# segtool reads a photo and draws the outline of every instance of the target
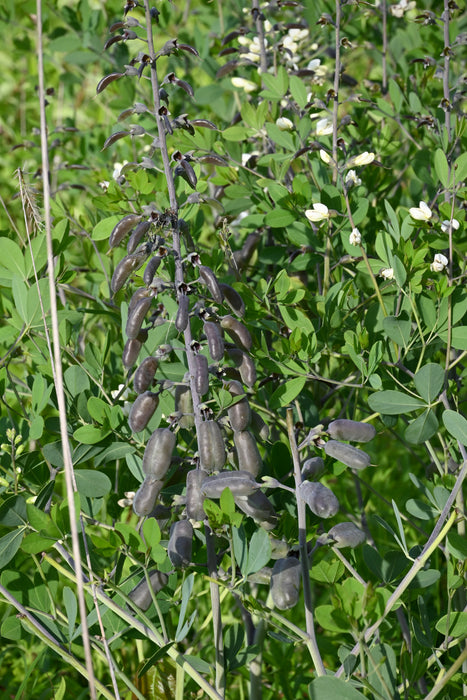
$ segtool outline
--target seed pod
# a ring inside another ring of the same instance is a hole
[[[373,439],[376,434],[376,430],[374,426],[370,424],[346,419],[338,419],[330,423],[327,430],[328,434],[335,440],[340,440],[360,442],[367,442]]]
[[[122,356],[122,362],[125,368],[128,369],[132,367],[136,361],[139,353],[142,346],[142,342],[137,338],[127,340],[126,344],[125,344]]]
[[[232,428],[235,432],[246,430],[251,421],[251,412],[248,400],[246,397],[242,386],[238,381],[233,380],[228,383],[227,388],[230,393],[234,396],[244,396],[241,400],[228,408],[228,415]]]
[[[205,515],[203,507],[204,498],[205,498],[201,490],[201,485],[208,475],[208,473],[201,469],[195,469],[187,473],[186,480],[186,512],[189,518],[198,521],[204,520]]]
[[[152,295],[152,291],[143,287],[138,287],[132,295],[129,302],[128,309],[128,315],[132,312],[136,305],[141,299],[150,297]]]
[[[142,221],[136,225],[129,239],[127,246],[127,253],[130,254],[134,253],[142,239],[144,235],[148,232],[151,225],[149,221]]]
[[[225,470],[215,475],[207,477],[201,484],[201,489],[205,496],[209,498],[219,498],[225,488],[229,488],[234,496],[239,497],[245,497],[257,490],[259,486],[248,472],[239,471]]]
[[[239,317],[243,317],[245,312],[245,305],[241,296],[234,288],[229,285],[224,283],[219,284],[220,289],[225,301],[234,313]]]
[[[149,391],[140,394],[135,400],[131,408],[128,420],[130,428],[134,433],[138,433],[144,429],[153,415],[159,403],[159,396]]]
[[[224,340],[222,332],[218,324],[210,321],[205,321],[203,326],[207,341],[209,353],[212,359],[217,362],[223,358],[224,352]]]
[[[146,286],[151,286],[153,280],[156,272],[159,266],[161,261],[161,257],[156,255],[151,258],[148,263],[144,271],[143,276],[143,280]]]
[[[131,590],[128,596],[138,608],[144,611],[148,610],[152,602],[152,598],[146,578],[145,576],[136,587]],[[157,570],[154,570],[149,573],[149,578],[154,594],[156,594],[165,587],[168,581],[168,575]]]
[[[112,248],[118,246],[128,232],[141,220],[141,216],[136,214],[129,214],[119,221],[115,226],[110,235],[109,242],[109,246]]]
[[[295,558],[288,558],[284,559],[279,559],[275,562],[272,570],[270,588],[271,596],[275,606],[281,610],[286,610],[295,606],[298,601],[299,595],[301,570],[300,569],[300,562]]]
[[[241,249],[234,252],[234,258],[239,268],[242,269],[246,267],[252,258],[255,251],[259,244],[260,240],[260,234],[255,232],[248,235]]]
[[[269,437],[269,428],[261,416],[261,415],[252,409],[251,414],[251,422],[252,428],[256,435],[263,441],[267,441]]]
[[[338,548],[350,547],[352,548],[356,547],[364,542],[366,538],[366,534],[351,522],[342,522],[331,528],[327,534],[327,538],[334,540],[334,546]]]
[[[141,267],[147,256],[146,246],[140,250],[130,255],[125,256],[117,265],[114,271],[111,281],[111,291],[115,294],[120,290],[133,272]]]
[[[175,322],[175,327],[178,332],[183,332],[186,328],[188,324],[189,316],[189,298],[186,294],[180,293],[178,297],[178,309]]]
[[[248,351],[252,348],[252,338],[247,328],[239,321],[229,314],[221,318],[221,327],[227,331],[235,344],[240,346],[244,349]]]
[[[174,567],[178,568],[182,568],[190,564],[192,556],[193,532],[193,525],[187,520],[181,520],[172,524],[170,532],[170,536],[167,550],[169,558]]]
[[[199,269],[199,277],[202,282],[206,285],[213,299],[217,303],[221,304],[223,299],[222,295],[217,278],[213,271],[208,267],[200,264]]]
[[[157,497],[158,497],[163,486],[163,481],[160,480],[153,476],[146,476],[146,477],[137,491],[133,500],[133,511],[140,517],[149,515],[153,511]]]
[[[182,414],[178,421],[178,425],[182,428],[187,429],[194,426],[194,416],[192,395],[189,387],[182,385],[177,385],[175,389],[175,410]]]
[[[199,454],[201,467],[209,471],[222,469],[226,460],[226,456],[224,442],[221,430],[218,423],[213,420],[208,420],[200,423],[199,427],[198,444]]]
[[[142,469],[144,474],[153,476],[159,479],[163,478],[168,470],[171,462],[172,456],[176,441],[176,436],[169,428],[158,428],[152,434],[146,446],[143,458]]]
[[[234,442],[237,454],[239,469],[247,471],[254,477],[256,478],[262,467],[262,460],[254,437],[250,432],[245,430],[245,431],[234,432]]]
[[[133,381],[133,387],[136,393],[141,394],[147,390],[152,386],[158,366],[158,359],[155,357],[149,356],[142,361],[135,373]]]
[[[324,472],[325,468],[324,461],[321,457],[317,456],[317,457],[310,458],[305,461],[302,466],[301,473],[303,479],[316,478]]]
[[[253,387],[256,382],[257,377],[255,364],[251,357],[250,357],[244,352],[238,348],[231,348],[227,351],[230,358],[239,370],[242,381],[249,387]]]
[[[137,337],[141,329],[142,324],[152,303],[152,297],[141,297],[136,303],[134,307],[128,315],[126,326],[126,336],[131,339]]]
[[[199,395],[202,396],[208,392],[209,388],[209,381],[208,362],[206,356],[201,355],[197,355],[193,358],[194,372],[194,381],[196,389]]]
[[[262,491],[258,490],[253,493],[245,497],[239,497],[234,495],[234,499],[236,504],[247,516],[251,517],[262,527],[267,530],[271,530],[275,528],[277,524],[278,517],[271,502]]]
[[[339,501],[331,490],[319,482],[315,482],[303,481],[299,487],[299,491],[302,498],[306,503],[312,512],[319,517],[323,518],[327,518],[331,517],[337,513],[339,509]]]
[[[332,440],[325,443],[324,449],[327,455],[354,469],[360,470],[365,468],[370,465],[371,460],[370,456],[365,452],[356,447]]]

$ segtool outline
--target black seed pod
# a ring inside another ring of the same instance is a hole
[[[250,432],[245,430],[245,431],[234,432],[234,442],[237,454],[239,469],[247,471],[254,477],[256,478],[262,467],[262,460],[254,437]]]
[[[157,395],[149,391],[140,394],[135,400],[131,408],[128,420],[130,428],[134,433],[138,433],[144,429],[153,415],[159,403],[159,399]]]
[[[208,345],[209,354],[214,361],[219,361],[223,358],[224,352],[224,340],[222,332],[218,324],[210,321],[205,321],[203,326]]]
[[[299,487],[299,491],[302,498],[306,503],[312,512],[319,517],[324,518],[328,518],[333,516],[339,511],[339,504],[338,500],[332,491],[319,482],[315,482],[303,481]]]
[[[136,587],[132,589],[128,595],[129,597],[138,608],[144,611],[148,610],[152,601],[152,597],[147,582],[146,577],[144,577]],[[154,570],[149,573],[149,578],[154,594],[156,594],[165,587],[168,581],[168,575],[157,570]]]
[[[239,497],[234,495],[234,499],[237,506],[248,516],[252,518],[262,527],[267,530],[271,530],[275,528],[277,524],[278,517],[271,502],[262,491],[258,490],[253,493],[245,497]]]
[[[188,386],[181,385],[177,385],[175,389],[175,410],[182,414],[178,421],[179,427],[186,429],[190,428],[194,426],[194,415],[192,395]]]
[[[199,427],[198,444],[199,454],[201,467],[209,471],[222,469],[226,460],[226,456],[224,442],[221,430],[217,422],[213,420],[208,420],[200,423]]]
[[[180,293],[178,297],[178,309],[175,322],[175,326],[178,332],[183,332],[186,328],[188,324],[189,316],[189,298],[186,294]]]
[[[133,510],[138,517],[148,516],[154,509],[156,500],[158,497],[163,486],[163,481],[160,480],[153,476],[147,476],[144,480],[135,495],[133,502]]]
[[[143,276],[143,280],[146,286],[150,286],[154,278],[156,272],[160,264],[161,260],[161,256],[153,256],[149,261],[144,271]]]
[[[302,466],[301,473],[303,479],[315,478],[319,476],[324,472],[325,468],[324,461],[321,457],[317,456],[317,457],[310,458],[305,461]]]
[[[209,379],[208,362],[206,357],[202,355],[197,355],[193,358],[194,380],[195,386],[197,391],[200,396],[202,396],[208,392],[209,388]]]
[[[132,295],[129,302],[128,311],[129,315],[135,307],[138,302],[143,298],[147,298],[152,295],[152,291],[147,289],[144,287],[138,287]]]
[[[174,433],[168,428],[158,428],[152,434],[146,446],[143,458],[142,469],[144,474],[153,476],[158,479],[163,479],[170,466],[173,451],[175,447],[176,437]]]
[[[225,488],[229,488],[234,496],[243,497],[250,495],[257,490],[259,486],[248,472],[227,470],[206,478],[201,485],[201,489],[205,496],[209,498],[219,498]]]
[[[242,381],[249,387],[253,387],[257,380],[256,368],[253,359],[244,352],[238,348],[231,348],[227,351],[229,356],[239,370]]]
[[[229,285],[224,283],[220,283],[219,286],[222,294],[224,298],[224,300],[235,314],[240,317],[243,317],[245,312],[245,305],[241,296],[234,288]]]
[[[251,422],[252,428],[256,435],[263,441],[268,440],[269,436],[269,428],[261,416],[256,411],[252,410],[251,413]]]
[[[204,519],[205,515],[203,507],[204,498],[205,498],[201,490],[201,485],[208,475],[208,473],[202,469],[195,469],[187,473],[186,482],[186,511],[189,518],[199,522]]]
[[[371,460],[370,456],[365,452],[356,447],[332,440],[325,443],[324,449],[327,455],[354,469],[360,470],[365,468],[370,465]]]
[[[134,229],[129,239],[127,246],[127,253],[130,254],[134,253],[137,248],[143,237],[149,230],[150,226],[150,222],[146,221],[141,221]]]
[[[340,440],[360,442],[367,442],[373,439],[376,434],[376,430],[372,424],[345,419],[338,419],[330,423],[327,430],[328,434],[335,440]]]
[[[193,534],[193,525],[187,520],[181,520],[172,524],[170,534],[167,552],[170,560],[174,567],[178,568],[182,568],[190,564],[192,556]]]
[[[115,295],[123,286],[132,273],[141,267],[147,256],[146,247],[130,255],[125,256],[117,265],[114,271],[111,282],[111,290]]]
[[[213,299],[217,303],[222,303],[223,298],[217,278],[213,271],[207,266],[199,265],[199,273],[200,279],[207,287]]]
[[[352,548],[356,547],[364,542],[366,538],[366,534],[351,522],[342,522],[331,528],[327,534],[327,538],[334,540],[334,546],[338,548],[350,547]]]
[[[129,339],[136,338],[140,332],[142,324],[152,304],[152,297],[141,297],[136,303],[133,309],[129,312],[126,325],[126,334]]]
[[[300,562],[295,558],[288,558],[284,559],[279,559],[275,562],[272,570],[270,588],[271,596],[275,606],[281,610],[286,610],[295,606],[298,601],[299,595],[301,570],[300,569]]]
[[[122,356],[122,361],[125,368],[128,369],[132,367],[136,361],[142,346],[142,342],[137,338],[127,340],[126,344],[125,344]]]
[[[242,399],[228,408],[228,415],[233,431],[243,431],[249,426],[251,419],[251,412],[248,400],[246,397],[242,385],[238,382],[233,380],[228,383],[227,388],[229,392],[234,396],[244,396]]]
[[[149,355],[142,361],[135,373],[133,381],[133,386],[136,393],[141,394],[147,390],[152,386],[158,366],[158,359]]]
[[[248,351],[252,348],[252,338],[247,328],[239,321],[230,315],[226,315],[221,320],[221,327],[227,331],[235,344]]]
[[[141,216],[136,214],[129,214],[119,221],[115,226],[110,235],[109,244],[111,248],[118,246],[128,232],[141,220]]]

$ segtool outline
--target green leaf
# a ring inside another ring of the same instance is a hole
[[[26,527],[22,527],[10,532],[0,538],[0,568],[2,568],[8,564],[15,555],[20,547]]]
[[[456,532],[452,531],[447,535],[447,547],[450,553],[457,559],[462,561],[467,559],[467,541],[465,537]]]
[[[337,608],[335,608],[331,605],[321,605],[316,607],[315,612],[316,619],[319,625],[324,629],[331,632],[351,634],[352,631],[349,622],[348,616],[344,612]]]
[[[2,504],[0,507],[0,524],[9,527],[14,527],[26,525],[27,521],[27,511],[25,499],[22,495],[9,496]]]
[[[388,415],[397,415],[407,413],[425,407],[425,404],[419,399],[395,390],[385,390],[371,395],[368,400],[370,407],[373,411]]]
[[[75,470],[75,476],[78,492],[82,497],[91,497],[100,498],[106,496],[111,491],[112,485],[109,477],[105,474],[96,470]]]
[[[457,638],[464,638],[467,634],[467,612],[461,611],[463,612],[452,612],[448,615],[443,616],[435,625],[436,629],[442,634],[446,636],[447,635]]]
[[[187,608],[192,592],[194,584],[194,574],[189,574],[183,583],[181,595],[181,604],[179,614],[177,629],[175,635],[175,639],[177,642],[182,640],[186,634],[184,630],[184,625]],[[184,633],[182,637],[180,633]]]
[[[109,407],[107,403],[98,397],[92,395],[87,402],[87,408],[90,415],[97,423],[102,424],[105,420],[108,415],[109,411]]]
[[[435,400],[438,396],[443,386],[444,380],[444,369],[438,364],[431,363],[422,367],[414,376],[414,382],[420,396],[429,403]]]
[[[246,577],[246,573],[248,561],[248,548],[245,531],[242,525],[239,527],[232,527],[232,540],[234,553],[237,564],[239,566],[243,576]]]
[[[251,538],[248,551],[248,558],[246,568],[245,576],[247,576],[258,571],[267,564],[271,556],[271,545],[269,537],[267,533],[264,529],[260,528],[255,532]]]
[[[447,188],[449,185],[449,167],[445,153],[439,148],[435,151],[434,158],[434,165],[435,171],[443,187]]]
[[[74,439],[81,443],[90,445],[98,443],[110,434],[111,430],[105,430],[96,426],[91,425],[87,424],[89,425],[80,426],[73,434]]]
[[[78,365],[72,365],[65,370],[64,374],[64,378],[66,386],[73,398],[78,397],[78,395],[90,389],[90,381],[84,369]]]
[[[292,74],[289,76],[290,86],[290,91],[294,100],[301,109],[305,109],[304,108],[308,101],[307,96],[308,92],[307,87],[303,81],[297,76]]]
[[[438,421],[433,410],[427,408],[423,413],[410,423],[405,431],[405,439],[412,444],[420,444],[430,439],[435,434],[438,429]]]
[[[343,563],[338,560],[327,562],[325,559],[316,564],[313,565],[310,571],[310,577],[316,581],[329,584],[334,584],[341,578],[345,571],[345,567]]]
[[[68,623],[68,635],[70,640],[72,639],[76,621],[77,617],[77,612],[78,608],[76,596],[71,588],[66,585],[63,590],[63,599],[65,607]]]
[[[443,412],[443,423],[450,434],[463,445],[467,447],[467,420],[461,415],[455,411],[451,410],[447,410]]]
[[[383,319],[383,329],[387,336],[398,345],[408,348],[407,347],[410,337],[412,324],[411,324],[410,320],[406,320],[393,316],[388,316]]]
[[[458,326],[452,328],[451,341],[452,347],[458,350],[467,350],[467,326]],[[444,331],[439,333],[439,337],[446,343],[448,339],[448,331]]]
[[[423,520],[429,520],[434,519],[437,513],[432,507],[423,501],[416,499],[410,499],[406,502],[405,506],[408,513],[417,518]]]
[[[284,383],[275,390],[270,400],[270,408],[275,409],[284,407],[291,403],[301,392],[306,382],[306,377],[297,377]]]
[[[456,160],[454,164],[454,172],[455,184],[461,183],[466,179],[467,175],[467,153],[462,153]]]
[[[265,220],[265,224],[273,228],[284,228],[295,222],[297,216],[294,212],[284,209],[275,209],[267,213]]]
[[[41,535],[37,533],[32,533],[25,536],[21,544],[21,548],[23,552],[36,554],[42,551],[45,551],[53,547],[56,542],[56,538]]]
[[[155,653],[148,659],[138,671],[138,677],[140,678],[149,671],[148,670],[167,654],[168,650],[172,647],[175,642],[172,641],[167,644],[157,649]]]
[[[26,280],[24,257],[21,248],[12,240],[5,237],[0,237],[0,248],[2,252],[0,263],[0,280],[4,278],[9,281],[11,281],[15,275],[19,275],[20,279]]]

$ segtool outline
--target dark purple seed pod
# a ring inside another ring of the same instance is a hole
[[[178,298],[178,309],[175,321],[175,326],[178,332],[183,332],[186,328],[188,324],[189,316],[189,297],[183,293],[179,293]]]
[[[199,269],[199,275],[200,279],[207,287],[213,299],[217,303],[222,303],[223,298],[217,278],[213,271],[208,267],[200,264]]]
[[[128,310],[128,314],[130,314],[137,304],[142,298],[146,298],[151,296],[152,292],[144,287],[138,287],[132,295],[129,302]]]
[[[224,283],[220,283],[219,286],[225,302],[238,317],[243,317],[245,312],[245,305],[243,300],[241,296],[234,288],[229,285]]]
[[[209,377],[208,362],[206,357],[202,355],[196,355],[193,359],[194,381],[196,389],[199,395],[202,396],[208,392],[209,388]]]
[[[286,610],[292,608],[297,604],[299,596],[301,571],[300,562],[295,558],[277,559],[273,567],[271,577],[270,588],[271,596],[275,606],[281,610]]]
[[[181,413],[181,417],[178,420],[178,425],[184,429],[192,428],[194,425],[194,413],[192,396],[190,388],[184,385],[177,385],[175,389],[175,408],[176,412]]]
[[[371,461],[370,457],[367,453],[360,449],[334,440],[330,440],[325,444],[324,448],[327,455],[339,461],[353,469],[359,470],[368,467]]]
[[[129,214],[119,221],[115,226],[110,235],[109,242],[109,246],[112,248],[118,246],[128,232],[141,221],[141,216],[136,214]]]
[[[234,441],[240,470],[248,471],[252,476],[256,478],[262,467],[262,459],[257,446],[255,438],[250,432],[245,430],[245,431],[234,432]]]
[[[224,352],[224,340],[222,332],[218,324],[210,321],[205,321],[203,326],[208,345],[209,354],[214,361],[219,361],[223,358]]]
[[[119,262],[114,271],[111,282],[111,291],[115,294],[121,289],[132,273],[141,267],[147,256],[146,247],[134,253],[126,256]]]
[[[122,356],[122,362],[125,368],[129,369],[133,366],[137,359],[142,346],[142,342],[137,338],[133,339],[129,339],[125,344]]]
[[[126,334],[128,338],[136,338],[140,332],[142,324],[149,310],[152,303],[152,297],[142,297],[136,303],[133,309],[129,312],[126,325]]]
[[[239,497],[234,494],[234,499],[237,506],[249,517],[253,518],[257,524],[267,530],[272,530],[277,526],[278,517],[271,502],[262,491],[258,490],[245,497]]]
[[[231,315],[227,315],[221,318],[221,327],[227,331],[235,344],[248,351],[252,348],[252,338],[246,326]]]
[[[201,489],[204,495],[209,498],[220,498],[221,495],[225,488],[229,488],[234,496],[241,497],[245,497],[251,494],[257,490],[259,486],[248,472],[238,471],[226,470],[212,476],[207,477],[201,484]]]
[[[156,272],[159,266],[161,261],[161,257],[156,255],[151,258],[148,263],[144,271],[143,276],[143,280],[146,286],[151,286]]]
[[[127,253],[130,254],[134,253],[141,241],[144,236],[149,230],[150,226],[150,222],[146,221],[142,221],[136,225],[129,239],[127,246]]]
[[[183,568],[190,564],[192,556],[193,534],[193,527],[189,520],[181,520],[172,524],[169,539],[167,552],[172,565],[177,568]]]
[[[237,264],[238,268],[242,269],[246,267],[252,258],[255,251],[259,244],[261,238],[260,234],[255,232],[248,235],[241,249],[237,251],[234,251],[234,258]]]
[[[156,501],[163,487],[163,481],[160,480],[153,476],[146,476],[146,477],[137,491],[133,500],[133,510],[140,518],[151,514],[155,506]]]
[[[205,498],[201,490],[201,485],[208,475],[208,473],[202,469],[195,469],[187,473],[186,482],[186,512],[189,518],[197,521],[201,521],[204,519],[205,515],[203,507],[204,498]]]
[[[256,411],[252,410],[251,413],[251,426],[256,435],[263,441],[267,441],[269,437],[269,428],[261,416]]]
[[[225,446],[221,430],[218,423],[213,420],[208,420],[200,423],[199,427],[198,442],[198,447],[201,467],[208,471],[223,469],[226,459]]]
[[[376,434],[376,430],[374,426],[370,424],[346,419],[338,419],[329,424],[327,431],[331,438],[338,440],[361,442],[367,442],[373,439]]]
[[[351,522],[342,522],[331,528],[327,534],[326,538],[332,540],[335,547],[340,548],[348,547],[355,548],[364,542],[366,538],[366,534]]]
[[[169,428],[158,428],[152,434],[146,446],[143,457],[142,470],[145,475],[150,475],[158,479],[163,479],[167,472],[171,464],[172,456],[176,441],[176,436]]]
[[[111,73],[100,80],[96,88],[96,93],[98,94],[105,90],[108,85],[112,82],[123,77],[126,73]]]
[[[249,402],[245,395],[243,388],[239,382],[232,380],[227,385],[227,390],[234,396],[244,396],[242,399],[228,408],[228,415],[231,426],[234,431],[243,431],[249,426],[251,419],[251,412]]]
[[[339,501],[331,490],[319,482],[313,482],[305,481],[300,484],[299,489],[300,495],[313,513],[320,518],[328,518],[333,516],[339,511]]]
[[[152,598],[146,578],[145,576],[136,587],[131,590],[128,596],[136,606],[143,611],[148,610],[152,602]],[[160,592],[166,585],[168,581],[168,575],[157,570],[154,570],[149,573],[149,578],[152,589],[155,595]]]
[[[136,393],[141,394],[147,390],[153,385],[154,379],[158,366],[158,359],[155,357],[149,356],[142,361],[135,373],[133,381],[133,387]]]
[[[247,355],[244,351],[238,348],[229,348],[227,351],[229,357],[238,369],[242,380],[248,387],[253,387],[257,379],[256,368],[253,359]]]
[[[303,479],[317,478],[319,476],[325,471],[325,466],[324,461],[321,457],[317,456],[317,457],[310,458],[305,461],[302,466],[301,473]]]
[[[158,395],[148,391],[140,394],[135,400],[131,408],[128,421],[132,432],[137,433],[141,431],[145,428],[152,417],[159,403]]]

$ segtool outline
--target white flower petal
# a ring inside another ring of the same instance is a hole
[[[413,207],[409,209],[409,213],[412,218],[416,220],[422,221],[426,221],[430,220],[432,216],[432,212],[426,203],[420,200],[419,207]]]
[[[276,124],[280,130],[284,130],[284,131],[293,129],[293,122],[289,119],[285,117],[281,117],[276,120]]]
[[[394,278],[394,272],[393,268],[384,268],[386,269],[381,270],[380,274],[384,279],[389,280],[395,279]]]
[[[356,246],[361,244],[361,234],[358,228],[353,228],[349,237],[349,243]]]

